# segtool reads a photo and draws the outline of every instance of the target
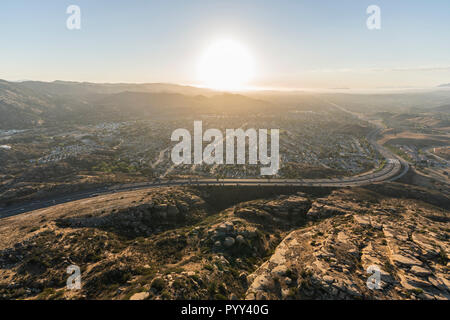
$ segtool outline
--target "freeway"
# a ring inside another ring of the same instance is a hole
[[[103,195],[149,188],[154,188],[172,186],[207,186],[211,187],[222,186],[256,186],[260,187],[271,186],[316,187],[353,187],[366,185],[370,184],[396,180],[406,172],[408,168],[404,168],[398,159],[388,158],[384,167],[377,171],[368,174],[345,178],[325,179],[200,179],[178,180],[161,180],[152,182],[138,183],[133,183],[100,188],[98,189],[66,195],[43,201],[36,201],[26,204],[16,206],[0,211],[0,218],[6,217],[49,207],[64,203]]]
[[[159,179],[151,182],[133,183],[100,188],[93,190],[75,193],[41,201],[36,201],[24,204],[9,207],[5,209],[0,209],[0,219],[6,217],[74,201],[93,197],[121,192],[131,191],[148,188],[154,188],[172,186],[206,186],[210,187],[225,186],[245,186],[268,187],[281,186],[304,187],[354,187],[389,181],[397,180],[408,172],[409,166],[407,162],[377,143],[376,138],[382,129],[378,124],[367,136],[368,140],[377,151],[385,158],[386,162],[383,167],[360,175],[342,178],[324,179],[269,179],[265,178],[255,179],[202,179],[168,180],[163,180]],[[338,105],[326,101],[345,112],[352,113]]]

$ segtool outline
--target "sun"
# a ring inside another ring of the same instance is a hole
[[[198,65],[198,78],[202,85],[206,87],[218,90],[243,90],[253,77],[254,61],[247,49],[237,42],[230,40],[220,40],[209,46],[201,58]]]

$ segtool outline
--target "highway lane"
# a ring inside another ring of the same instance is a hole
[[[78,200],[85,199],[97,196],[149,188],[154,188],[170,186],[207,186],[211,187],[222,186],[250,186],[267,187],[282,186],[305,187],[354,187],[361,186],[388,181],[395,181],[407,173],[409,169],[408,163],[376,142],[376,137],[382,129],[378,124],[375,124],[376,128],[367,135],[368,140],[377,151],[385,157],[386,163],[383,168],[356,176],[330,179],[269,179],[265,178],[255,179],[197,179],[175,180],[160,180],[151,182],[135,183],[105,187],[88,191],[74,193],[70,195],[65,195],[42,201],[34,201],[29,203],[2,209],[0,209],[0,219],[6,217],[53,206],[60,204]],[[342,107],[330,102],[326,101],[342,111],[354,114]]]
[[[36,201],[21,205],[5,209],[0,212],[0,218],[6,217],[69,202],[103,195],[149,188],[155,188],[171,186],[207,186],[211,187],[224,186],[252,186],[265,187],[282,186],[305,187],[354,187],[383,182],[388,180],[392,181],[402,174],[401,170],[402,166],[400,162],[396,159],[388,159],[387,164],[380,170],[370,174],[353,177],[338,179],[253,179],[201,179],[179,180],[163,180],[155,182],[141,183],[135,183],[101,188],[62,196],[43,201]]]

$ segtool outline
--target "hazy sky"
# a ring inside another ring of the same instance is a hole
[[[78,0],[66,1],[2,0],[0,4],[0,78],[11,80],[29,79],[50,81],[54,79],[101,82],[167,82],[196,84],[198,60],[212,42],[224,38],[232,39],[246,47],[255,63],[255,74],[251,85],[264,87],[319,88],[347,87],[432,86],[450,82],[450,0],[395,0],[381,1],[350,0],[292,1],[274,0],[206,1],[186,0],[144,1]],[[381,30],[368,30],[366,9],[371,3],[381,7]],[[81,30],[68,30],[66,8],[73,3],[81,8]]]

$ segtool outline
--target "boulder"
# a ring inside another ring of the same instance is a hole
[[[410,266],[414,265],[418,266],[422,265],[422,262],[415,258],[398,254],[394,254],[393,256],[392,254],[392,260],[397,264]]]
[[[140,292],[135,294],[130,297],[130,300],[142,300],[146,299],[149,295],[149,293],[147,292]]]
[[[410,270],[413,273],[419,276],[426,276],[431,275],[431,271],[422,267],[414,265]]]
[[[226,237],[223,242],[224,246],[228,248],[234,245],[235,241],[235,239],[231,237]]]
[[[245,239],[242,235],[238,235],[236,238],[236,242],[239,244],[243,244],[245,243]]]

